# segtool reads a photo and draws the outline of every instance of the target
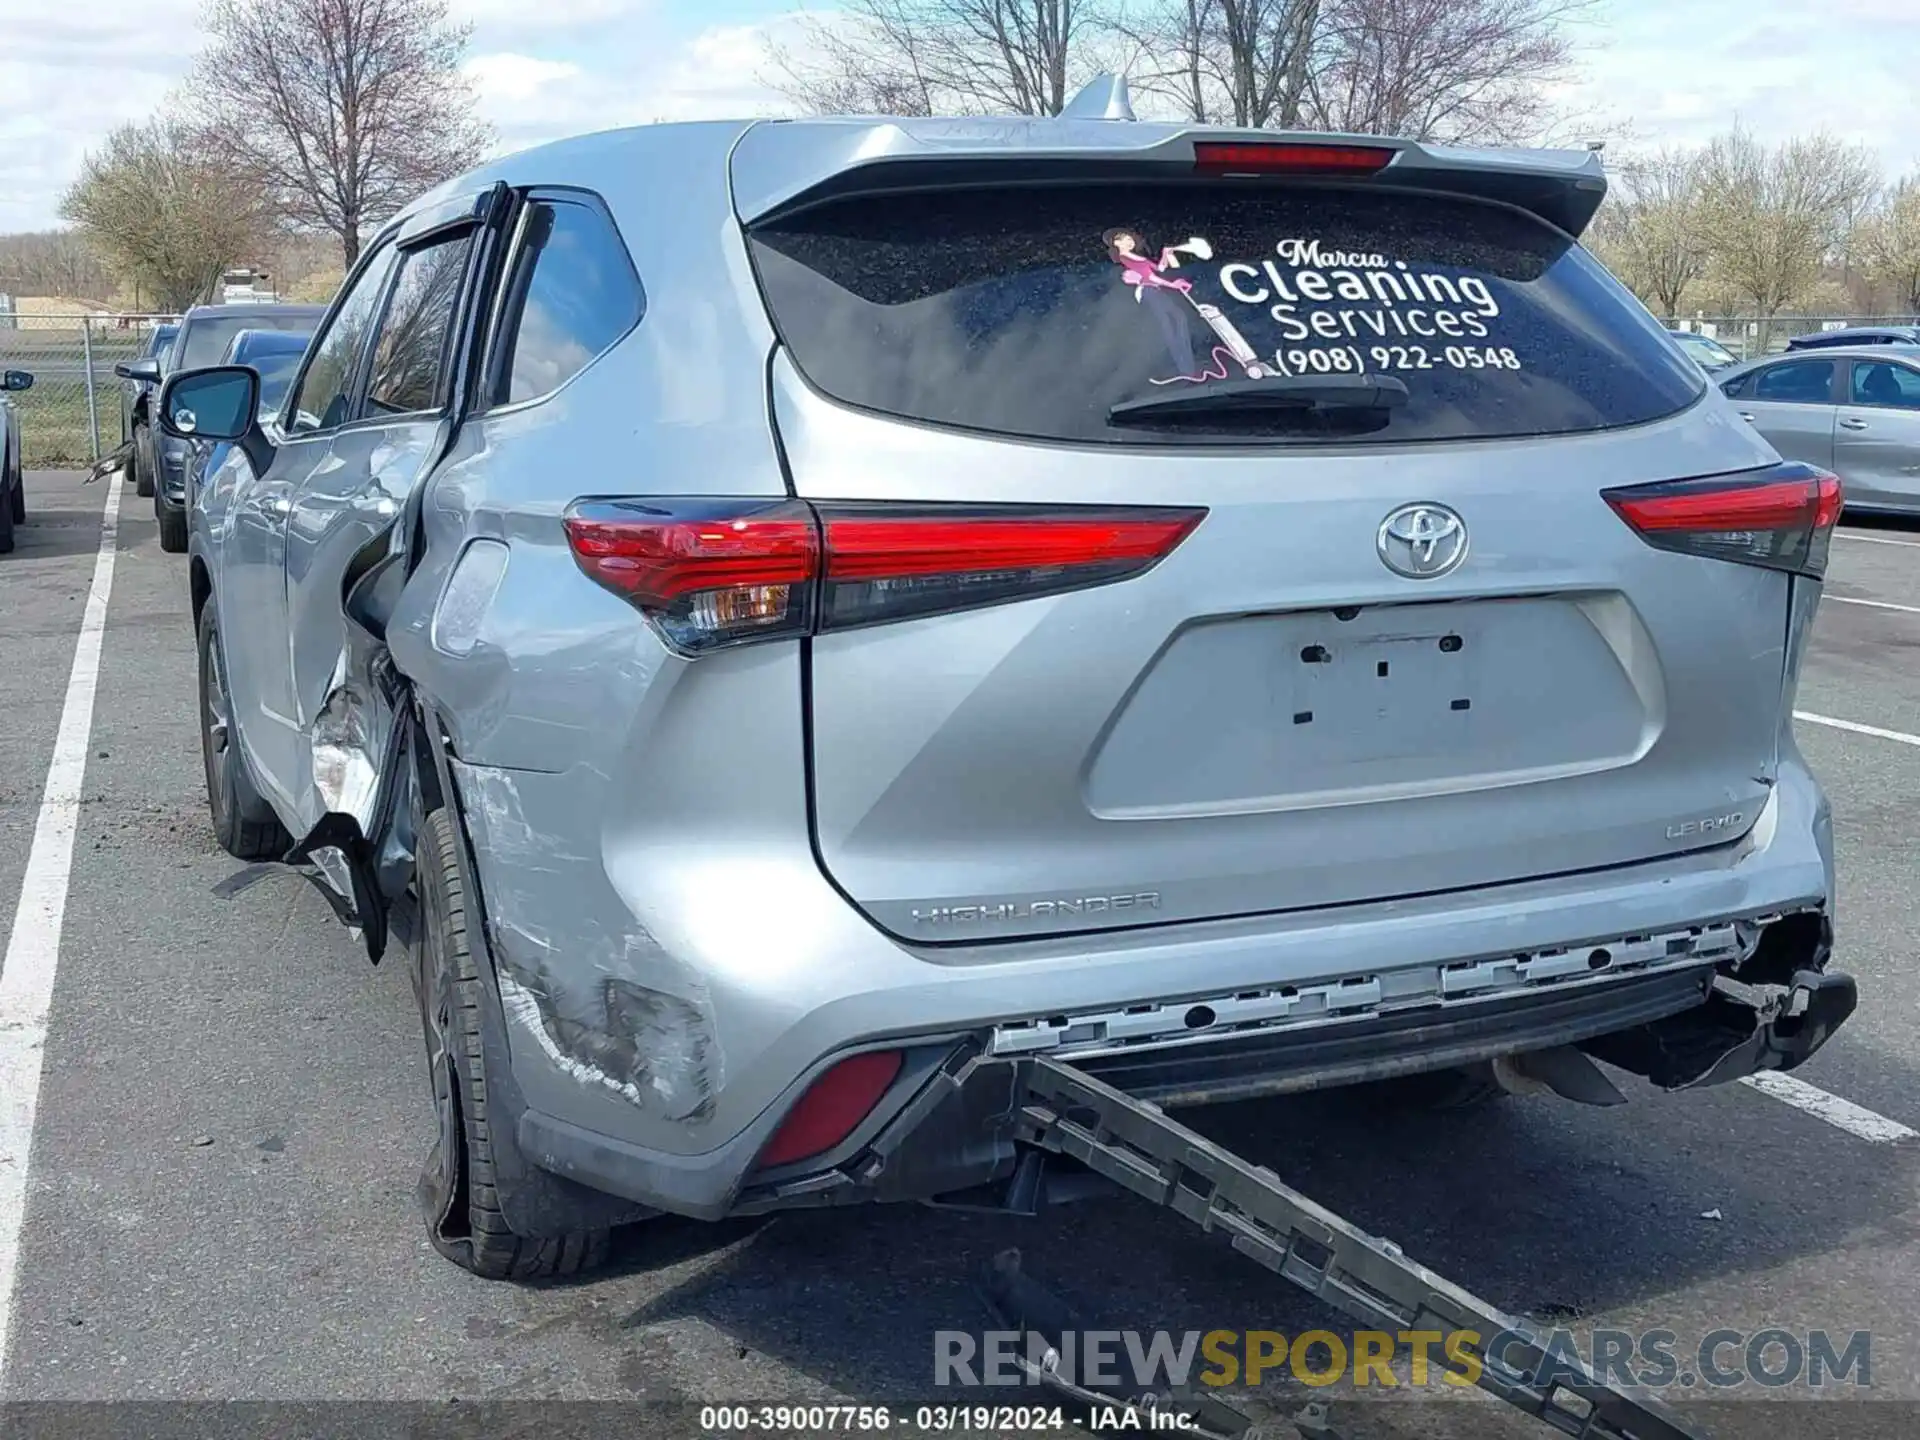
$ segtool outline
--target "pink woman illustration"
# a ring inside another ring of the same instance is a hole
[[[1248,342],[1216,306],[1193,300],[1192,281],[1167,274],[1179,268],[1181,254],[1204,261],[1213,259],[1211,243],[1201,237],[1190,237],[1185,243],[1161,248],[1156,259],[1150,258],[1137,231],[1115,227],[1102,236],[1111,260],[1121,267],[1121,281],[1134,289],[1134,299],[1154,313],[1178,373],[1165,379],[1152,379],[1153,384],[1195,383],[1228,377],[1230,364],[1237,362],[1251,379],[1269,373]],[[1218,337],[1206,367],[1197,368],[1188,311],[1198,315]]]

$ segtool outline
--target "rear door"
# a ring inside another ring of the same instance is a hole
[[[1920,510],[1920,369],[1903,361],[1853,359],[1850,364],[1846,401],[1837,414],[1834,467],[1846,483],[1848,498],[1865,504]]]
[[[375,327],[393,274],[396,250],[383,242],[368,251],[318,332],[280,420],[270,430],[279,439],[270,466],[257,476],[244,463],[227,508],[227,520],[218,548],[216,590],[231,698],[254,775],[274,793],[283,813],[299,813],[306,782],[302,726],[291,688],[289,618],[287,599],[288,528],[295,502],[311,477],[337,467],[332,448],[340,430],[354,414]]]
[[[1750,421],[1783,457],[1828,469],[1834,464],[1834,435],[1840,376],[1846,364],[1831,358],[1806,357],[1782,361],[1743,376],[1732,396],[1742,416]]]
[[[488,204],[470,197],[450,207],[455,220],[436,215],[398,237],[395,275],[373,333],[362,398],[334,437],[327,465],[310,469],[294,498],[287,528],[288,690],[307,780],[296,789],[296,809],[305,828],[336,810],[363,824],[391,718],[367,671],[371,656],[353,651],[354,631],[342,606],[352,581],[376,560],[410,495],[445,449],[464,306],[475,285]]]
[[[883,926],[916,940],[968,940],[1345,904],[1633,863],[1738,836],[1759,814],[1775,765],[1790,579],[1779,571],[1661,552],[1640,540],[1601,497],[1606,488],[1764,467],[1772,459],[1645,312],[1568,237],[1514,211],[1449,199],[1319,187],[1143,182],[858,197],[789,215],[751,232],[750,251],[783,348],[773,369],[774,416],[798,495],[816,502],[1202,508],[1205,516],[1162,562],[1124,582],[820,635],[809,643],[811,758],[818,853],[835,880]],[[1360,384],[1405,394],[1395,408],[1312,403],[1238,413],[1217,404],[1276,385],[1309,397]],[[1161,396],[1207,396],[1199,410],[1159,413]]]

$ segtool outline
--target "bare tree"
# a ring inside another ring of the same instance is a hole
[[[111,134],[102,150],[87,157],[79,177],[64,196],[60,211],[125,278],[144,286],[166,309],[181,310],[210,294],[224,271],[249,254],[267,227],[260,196],[247,177],[211,158],[190,128],[177,122],[156,121],[143,126],[123,126]]]
[[[1874,284],[1892,289],[1906,313],[1920,315],[1920,176],[1905,178],[1890,191],[1882,208],[1860,228],[1858,251]]]
[[[1825,134],[1793,138],[1776,147],[1767,147],[1746,131],[1739,128],[1711,142],[1701,158],[1702,200],[1716,275],[1726,290],[1766,322],[1820,281],[1824,263],[1844,240],[1847,223],[1878,186],[1878,168],[1868,151]]]
[[[839,115],[928,116],[948,97],[937,95],[921,57],[917,32],[891,33],[886,26],[863,17],[830,21],[809,16],[803,23],[805,57],[798,56],[788,47],[770,42],[766,54],[774,69],[766,82],[802,110],[816,114]]]
[[[473,116],[474,94],[459,68],[471,30],[449,22],[446,0],[309,0],[301,5],[271,0],[210,0],[203,24],[214,38],[195,69],[192,94],[208,133],[233,162],[255,177],[290,224],[333,234],[349,268],[357,257],[363,232],[420,192],[478,163],[492,136]]]
[[[1703,196],[1702,161],[1699,151],[1673,148],[1627,159],[1616,171],[1615,188],[1590,234],[1589,243],[1614,272],[1659,315],[1670,319],[1678,316],[1684,294],[1705,275],[1712,256]]]
[[[803,57],[787,49],[772,49],[769,83],[802,109],[816,113],[1004,113],[1039,116],[1057,114],[1095,65],[1087,53],[1094,40],[1114,33],[1099,24],[1098,0],[849,0],[834,19],[811,17],[804,22]]]
[[[1138,78],[1143,89],[1159,92],[1179,105],[1186,117],[1197,122],[1253,127],[1298,125],[1321,26],[1322,0],[1160,0],[1137,11],[1123,27],[1146,59]]]
[[[1586,0],[1328,0],[1306,102],[1306,118],[1321,128],[1452,142],[1510,142],[1536,135],[1551,116],[1551,102],[1545,86],[1567,73],[1572,54],[1566,26],[1586,11]]]
[[[104,300],[115,283],[107,268],[82,235],[70,229],[0,235],[0,292]]]

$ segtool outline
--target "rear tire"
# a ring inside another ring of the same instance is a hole
[[[160,548],[163,552],[176,554],[185,553],[188,548],[188,517],[184,505],[176,506],[158,489],[154,497]]]
[[[134,425],[134,445],[131,462],[136,494],[143,498],[150,498],[155,494],[154,465],[151,431],[147,423],[141,422]]]
[[[496,1155],[516,1143],[509,1129],[495,1135],[483,1031],[484,982],[468,941],[470,919],[459,860],[459,837],[450,812],[444,806],[427,816],[419,837],[416,882],[421,895],[416,977],[438,1132],[420,1177],[419,1194],[432,1245],[444,1258],[484,1279],[531,1280],[575,1275],[599,1267],[609,1254],[610,1231],[602,1228],[543,1238],[518,1235],[501,1209],[496,1183]]]
[[[1388,1106],[1416,1111],[1437,1112],[1476,1110],[1492,1105],[1510,1094],[1496,1080],[1491,1061],[1400,1077],[1378,1083],[1373,1089],[1377,1098]]]
[[[256,790],[239,750],[226,683],[224,661],[213,602],[210,597],[202,607],[197,636],[203,763],[212,826],[217,840],[228,853],[242,860],[274,860],[286,855],[293,842],[270,806]]]

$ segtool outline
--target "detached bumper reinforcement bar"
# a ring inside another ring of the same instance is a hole
[[[1602,1380],[1562,1351],[1549,1356],[1531,1329],[1294,1190],[1265,1168],[1256,1168],[1162,1113],[1062,1061],[1039,1056],[1027,1067],[1017,1137],[1026,1143],[1073,1159],[1145,1199],[1168,1208],[1208,1231],[1226,1234],[1237,1251],[1368,1326],[1392,1330],[1471,1330],[1480,1336],[1478,1386],[1563,1433],[1586,1440],[1706,1440],[1664,1405]],[[1550,1367],[1553,1379],[1543,1387],[1533,1377]],[[1484,1347],[1502,1335],[1509,1337],[1492,1354]]]

